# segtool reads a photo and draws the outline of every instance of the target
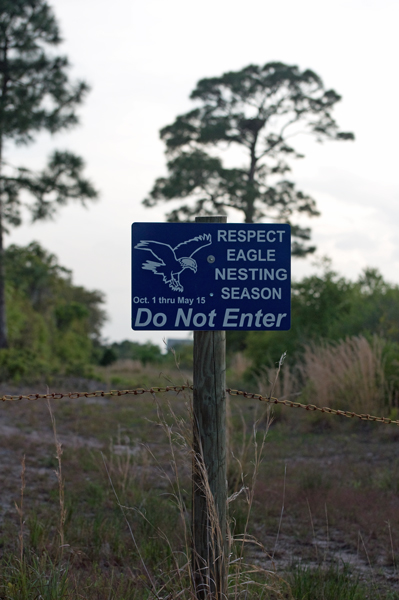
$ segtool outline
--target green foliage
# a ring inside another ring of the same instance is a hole
[[[2,214],[3,221],[15,226],[21,222],[21,190],[28,191],[35,200],[34,204],[29,206],[34,220],[53,216],[57,205],[64,205],[69,198],[82,200],[95,198],[97,194],[90,182],[82,178],[83,160],[69,152],[54,151],[43,173],[35,174],[24,168],[13,169],[4,161],[1,151],[6,140],[11,140],[19,144],[27,144],[32,142],[36,133],[44,129],[52,133],[66,129],[79,123],[74,108],[81,103],[88,90],[86,83],[79,81],[73,84],[68,81],[68,59],[63,56],[56,56],[47,52],[49,47],[56,46],[62,41],[57,23],[51,8],[45,0],[17,0],[2,3],[0,9],[0,46],[1,50],[0,73],[0,151]]]
[[[270,365],[277,361],[284,351],[287,351],[287,360],[292,363],[299,357],[302,347],[309,342],[338,341],[350,336],[362,335],[371,339],[375,334],[388,342],[384,348],[386,369],[393,369],[399,348],[399,329],[397,318],[399,307],[399,286],[385,282],[379,272],[374,269],[366,269],[355,283],[340,276],[327,265],[322,274],[310,276],[292,284],[292,326],[290,331],[250,332],[245,336],[246,352],[253,362],[255,369],[265,365]]]
[[[114,363],[118,358],[118,356],[116,352],[113,348],[104,348],[100,357],[99,362],[100,366],[108,366]]]
[[[327,568],[318,567],[315,570],[305,566],[298,566],[292,574],[291,589],[294,598],[301,600],[317,600],[321,599],[326,600],[364,600],[369,597],[367,591],[359,582],[359,578],[352,576],[349,570],[345,565],[342,569],[337,565],[332,565]]]
[[[330,140],[354,140],[354,134],[340,131],[330,112],[341,98],[334,90],[326,90],[320,77],[309,69],[302,71],[296,66],[273,62],[263,66],[251,65],[237,72],[227,72],[221,76],[200,80],[190,97],[200,106],[177,117],[174,123],[163,128],[159,134],[166,144],[168,177],[158,178],[144,205],[151,207],[162,201],[190,199],[190,204],[183,204],[168,214],[169,221],[189,221],[198,214],[226,214],[226,208],[234,208],[243,214],[246,223],[252,223],[266,218],[288,223],[297,215],[317,216],[315,200],[295,188],[295,183],[285,178],[290,169],[288,158],[303,158],[287,141],[292,134],[303,132],[313,135],[317,141]],[[293,253],[299,257],[314,251],[314,247],[305,244],[310,238],[310,229],[292,225]],[[214,155],[213,148],[221,152],[234,146],[240,150],[242,167],[227,168],[219,157]]]
[[[123,341],[118,343],[116,342],[111,345],[111,349],[115,354],[118,359],[128,359],[141,361],[144,365],[158,363],[164,359],[159,346],[150,342],[148,342],[141,344],[137,342],[133,342],[128,340]]]
[[[189,343],[177,343],[170,349],[165,357],[165,361],[172,367],[175,365],[182,369],[192,370],[193,366],[193,343],[191,342]]]
[[[22,560],[12,559],[4,568],[4,580],[2,593],[2,597],[8,600],[30,600],[34,598],[40,598],[44,600],[60,600],[67,597],[68,578],[68,568],[55,564],[47,554],[45,552],[39,557],[33,554],[27,558]]]
[[[159,346],[150,342],[141,343],[125,340],[121,342],[114,342],[110,346],[97,348],[97,362],[102,366],[107,366],[112,364],[116,361],[126,359],[136,361],[140,361],[143,366],[152,365],[163,367],[174,368],[176,365],[182,369],[192,369],[193,363],[193,343],[185,344],[183,343],[174,345],[166,354],[163,354]],[[113,377],[114,385],[118,378]]]
[[[4,159],[5,143],[30,144],[38,132],[47,131],[52,134],[69,128],[79,123],[75,109],[82,101],[89,88],[82,80],[72,84],[68,78],[68,58],[47,51],[61,42],[58,26],[51,8],[45,0],[7,0],[1,2],[0,9],[0,347],[5,348],[8,344],[5,322],[5,268],[3,254],[3,238],[8,226],[19,226],[22,221],[24,208],[30,212],[33,221],[40,219],[53,218],[59,207],[64,205],[70,200],[77,200],[84,203],[97,197],[97,192],[91,183],[83,177],[84,162],[81,158],[67,151],[54,151],[50,157],[47,166],[40,172],[35,173],[24,167],[15,167]]]
[[[35,241],[25,247],[12,245],[6,250],[5,257],[7,269],[7,322],[9,334],[9,348],[0,350],[0,376],[2,380],[9,378],[17,380],[32,376],[55,372],[81,374],[90,362],[94,346],[100,343],[100,331],[105,319],[105,314],[101,306],[104,301],[103,293],[96,291],[90,291],[80,286],[73,286],[70,271],[59,265],[55,256],[49,253]]]

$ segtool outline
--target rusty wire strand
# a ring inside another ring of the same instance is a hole
[[[311,404],[305,404],[288,400],[281,400],[273,397],[263,396],[253,393],[226,388],[226,392],[232,395],[243,396],[247,398],[256,399],[260,401],[275,404],[280,404],[288,407],[304,409],[308,411],[315,411],[350,418],[357,418],[364,421],[380,422],[386,424],[399,425],[399,420],[395,420],[385,417],[376,416],[368,414],[359,414],[352,411],[347,411],[325,407],[321,407]]]
[[[0,397],[0,401],[4,402],[8,401],[25,400],[29,400],[52,399],[56,400],[64,398],[76,399],[80,398],[111,397],[117,397],[129,395],[141,395],[147,393],[155,394],[159,393],[174,392],[178,394],[187,390],[193,390],[193,385],[185,385],[160,387],[154,386],[147,389],[143,388],[139,388],[131,390],[119,390],[84,392],[79,392],[57,393],[41,394],[35,393],[22,395],[4,395]],[[293,408],[300,408],[310,411],[317,411],[323,413],[351,418],[356,418],[363,421],[369,421],[387,424],[399,425],[399,420],[394,420],[387,417],[383,417],[366,414],[359,414],[352,411],[347,411],[325,407],[321,407],[311,404],[305,404],[284,399],[280,399],[270,396],[263,396],[259,394],[228,388],[226,388],[226,392],[231,396],[242,396],[248,399],[254,399],[259,401],[278,405],[278,404]]]
[[[0,396],[0,401],[30,400],[49,399],[49,400],[54,399],[68,398],[72,399],[102,397],[110,396],[141,395],[147,393],[160,393],[172,391],[179,393],[187,389],[192,389],[193,385],[183,385],[181,386],[152,387],[148,389],[140,388],[129,390],[115,390],[105,391],[83,392],[52,393],[46,394],[6,395]]]

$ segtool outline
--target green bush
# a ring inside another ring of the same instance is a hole
[[[137,342],[133,342],[128,340],[117,343],[113,343],[110,348],[116,355],[118,359],[125,359],[138,360],[144,364],[152,364],[161,362],[163,358],[160,347],[158,345],[148,342],[141,344]]]
[[[25,247],[12,245],[5,251],[6,271],[6,296],[9,348],[0,352],[0,379],[17,381],[47,376],[51,374],[66,374],[81,375],[85,374],[95,352],[95,347],[100,345],[100,332],[105,319],[105,314],[101,307],[104,300],[102,292],[88,290],[72,283],[71,272],[58,264],[56,257],[48,252],[36,241]]]

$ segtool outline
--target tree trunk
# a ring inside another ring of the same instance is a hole
[[[0,133],[0,349],[8,348],[8,342],[6,318],[5,280],[5,265],[4,240],[3,217],[3,193],[2,170],[2,137]]]
[[[5,288],[5,262],[3,242],[3,233],[1,213],[1,202],[0,205],[0,350],[8,347],[7,325],[6,322],[6,311]]]
[[[4,208],[3,204],[4,200],[3,191],[4,187],[2,178],[3,172],[3,128],[4,110],[8,84],[9,80],[8,63],[8,41],[6,40],[2,50],[2,75],[0,105],[1,112],[0,133],[0,349],[8,348],[8,341],[6,317],[5,281],[5,264],[4,241],[4,229],[3,225],[4,215]]]
[[[257,133],[254,138],[253,142],[251,146],[251,157],[250,168],[248,174],[248,191],[246,195],[245,201],[246,205],[245,210],[245,222],[250,224],[254,222],[255,205],[256,197],[254,187],[255,173],[257,161],[256,154]]]

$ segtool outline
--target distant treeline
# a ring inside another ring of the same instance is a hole
[[[150,342],[140,343],[127,340],[106,344],[102,341],[101,330],[106,318],[103,307],[104,293],[73,285],[71,272],[59,264],[57,258],[34,241],[26,247],[11,245],[6,251],[6,293],[9,348],[0,351],[0,377],[2,381],[56,375],[90,375],[93,365],[107,366],[118,360],[132,360],[147,364],[172,364],[177,361],[183,369],[192,367],[192,346],[183,344],[175,348],[175,352],[165,354],[159,346]],[[334,343],[347,338],[361,335],[370,340],[376,336],[384,341],[384,367],[390,380],[399,379],[399,286],[388,283],[376,269],[366,269],[355,282],[338,275],[326,260],[322,274],[310,276],[292,284],[292,326],[290,331],[275,331],[227,332],[227,352],[230,357],[241,351],[252,363],[246,374],[247,380],[255,380],[262,368],[275,365],[283,353],[287,353],[287,361],[293,365],[300,361],[305,347],[314,344]]]
[[[292,310],[291,329],[287,331],[277,331],[249,332],[242,335],[228,332],[227,339],[230,352],[241,350],[251,359],[254,371],[265,365],[275,364],[283,352],[287,352],[287,360],[292,363],[298,360],[305,345],[339,341],[347,338],[361,335],[369,339],[377,336],[387,342],[385,346],[392,359],[397,361],[399,367],[399,286],[387,283],[377,269],[366,268],[356,281],[351,281],[341,276],[331,269],[328,261],[322,274],[310,276],[292,284]]]
[[[144,365],[151,364],[178,365],[184,369],[191,368],[193,363],[192,353],[193,349],[192,343],[175,343],[172,351],[168,351],[167,353],[163,353],[158,345],[148,341],[142,344],[128,340],[117,343],[116,342],[105,348],[99,362],[104,366],[111,364],[117,360],[130,360],[139,361]]]

